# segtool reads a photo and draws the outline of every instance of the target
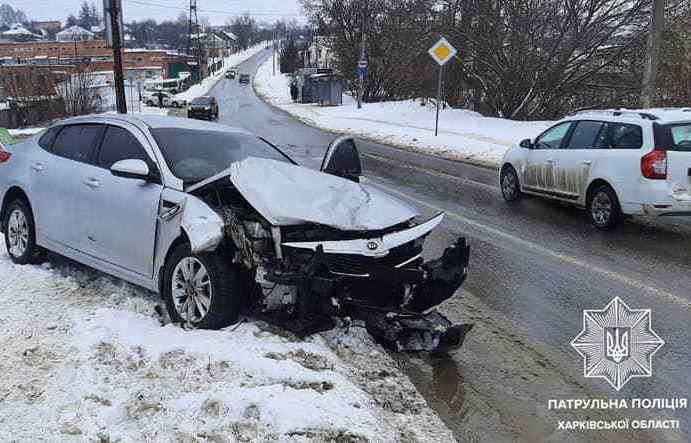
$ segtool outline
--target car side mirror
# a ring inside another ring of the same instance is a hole
[[[133,179],[139,179],[147,181],[153,181],[154,178],[147,164],[143,160],[137,159],[124,159],[126,160],[121,160],[113,164],[110,169],[112,175],[119,177]]]
[[[355,182],[359,182],[359,178],[362,174],[362,167],[358,149],[355,144],[354,138],[349,136],[345,136],[338,138],[331,143],[325,154],[320,170],[325,173],[338,176]]]
[[[533,147],[533,145],[530,139],[525,139],[520,142],[519,146],[522,148],[528,149],[532,149]]]

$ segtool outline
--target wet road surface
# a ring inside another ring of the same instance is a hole
[[[648,439],[644,434],[590,433],[556,433],[556,419],[583,419],[585,415],[597,417],[597,411],[547,411],[547,399],[588,398],[687,398],[691,396],[691,325],[691,220],[676,217],[662,220],[633,219],[614,232],[600,233],[590,226],[583,211],[538,199],[527,199],[509,206],[501,198],[495,171],[363,141],[359,142],[366,178],[373,184],[416,205],[425,216],[442,211],[448,213],[445,222],[428,241],[426,254],[437,256],[459,236],[466,236],[472,244],[470,274],[461,294],[441,307],[455,321],[474,321],[476,325],[463,348],[443,358],[401,357],[401,363],[431,405],[436,409],[459,440],[502,441],[532,441],[553,438],[564,441]],[[602,380],[584,380],[582,360],[568,344],[581,331],[583,309],[603,309],[617,295],[633,309],[652,309],[653,328],[667,342],[653,359],[653,378],[632,380],[618,393]],[[277,144],[302,165],[318,169],[325,149],[336,135],[304,125],[287,114],[260,101],[250,86],[240,86],[236,81],[222,80],[211,92],[220,102],[220,123],[245,128]],[[635,418],[647,413],[655,417],[668,415],[682,418],[682,430],[691,425],[689,409],[678,411],[620,411],[612,417]],[[240,66],[240,72],[253,74],[269,54],[266,50]],[[651,434],[682,442],[687,438],[681,432]]]

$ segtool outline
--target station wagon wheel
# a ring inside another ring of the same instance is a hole
[[[43,258],[44,250],[35,244],[35,228],[33,216],[31,209],[24,199],[18,199],[9,204],[5,212],[5,219],[3,224],[6,248],[11,259],[14,263],[20,264],[39,263]]]
[[[500,176],[500,184],[503,197],[508,202],[514,202],[518,200],[522,197],[522,193],[520,189],[520,184],[517,173],[513,167],[507,164],[502,170]]]
[[[237,321],[245,294],[244,284],[236,265],[232,263],[221,253],[190,254],[190,244],[179,244],[171,254],[166,263],[163,275],[163,295],[170,318],[173,322],[188,324],[196,328],[209,329],[218,329],[229,325]]]
[[[606,230],[612,229],[619,224],[622,218],[622,214],[619,202],[615,192],[610,186],[602,185],[593,190],[589,195],[587,208],[589,216],[593,225],[599,229]]]

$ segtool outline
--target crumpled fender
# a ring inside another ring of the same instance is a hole
[[[224,222],[220,215],[214,211],[203,201],[195,196],[188,195],[182,209],[182,215],[180,226],[187,236],[190,242],[191,250],[193,254],[215,250],[224,238]]]

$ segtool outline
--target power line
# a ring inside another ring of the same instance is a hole
[[[298,17],[302,16],[302,13],[281,11],[263,12],[250,12],[252,11],[236,12],[226,11],[211,9],[206,9],[198,8],[198,12],[210,14],[219,14],[235,16],[241,16],[247,13],[253,16],[283,16]],[[153,7],[168,9],[175,9],[183,11],[187,11],[187,7],[179,7],[146,1],[138,0],[123,0],[124,2],[129,3]]]

